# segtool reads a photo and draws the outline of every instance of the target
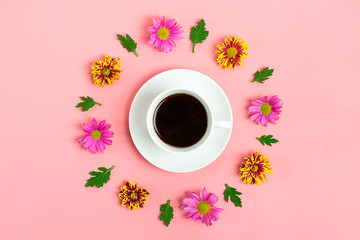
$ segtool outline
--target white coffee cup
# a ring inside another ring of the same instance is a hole
[[[195,92],[191,90],[187,89],[177,88],[173,88],[160,93],[154,99],[151,103],[146,116],[146,123],[148,132],[151,138],[156,145],[169,152],[176,153],[185,153],[196,150],[202,146],[208,140],[215,128],[231,128],[231,121],[223,121],[214,118],[213,112],[211,108],[205,99]],[[155,112],[160,103],[166,98],[175,94],[186,94],[191,96],[195,98],[202,104],[206,111],[207,115],[207,128],[203,136],[199,141],[192,145],[188,147],[176,147],[166,143],[162,141],[156,132],[154,124],[155,120]]]

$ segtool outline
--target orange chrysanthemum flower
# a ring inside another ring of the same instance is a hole
[[[120,62],[120,58],[111,58],[111,56],[106,55],[105,57],[105,61],[95,61],[91,67],[92,68],[91,75],[95,84],[96,85],[100,85],[103,87],[105,83],[111,85],[113,85],[114,81],[119,80],[122,70],[120,70],[121,63]]]
[[[137,183],[135,184],[131,181],[126,181],[124,186],[122,186],[119,194],[118,195],[119,197],[122,201],[122,206],[124,206],[128,205],[128,209],[134,210],[145,207],[145,203],[150,195],[150,193],[144,188],[139,188]]]
[[[241,164],[240,171],[241,178],[244,183],[249,184],[256,184],[254,183],[261,185],[266,179],[265,173],[274,173],[270,170],[272,170],[272,166],[270,164],[269,158],[266,156],[262,156],[260,152],[256,152],[250,156],[245,157],[244,159],[245,161]]]
[[[217,45],[218,50],[216,52],[218,55],[217,62],[220,67],[231,68],[234,70],[235,65],[236,66],[241,66],[243,63],[242,58],[247,58],[248,54],[244,51],[248,50],[248,45],[246,41],[242,43],[242,39],[238,37],[233,36],[232,38],[228,37],[226,38],[224,43],[221,43]]]

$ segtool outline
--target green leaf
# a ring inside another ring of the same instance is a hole
[[[236,195],[241,195],[243,194],[239,192],[234,188],[230,187],[226,184],[225,183],[226,190],[225,188],[224,195],[226,201],[227,203],[230,195],[231,202],[232,201],[236,207],[242,207],[242,202],[240,198]]]
[[[126,38],[121,35],[117,34],[119,35],[117,35],[119,40],[120,40],[123,47],[129,51],[127,52],[134,52],[137,58],[139,56],[137,52],[136,53],[137,43],[127,34],[126,33]]]
[[[272,76],[274,69],[270,69],[268,67],[264,68],[261,72],[257,71],[256,73],[254,73],[255,78],[252,82],[258,81],[256,82],[262,83],[266,80],[271,76]]]
[[[170,206],[170,200],[168,200],[166,204],[162,204],[160,207],[160,211],[162,212],[160,216],[160,221],[163,221],[166,226],[169,226],[171,219],[173,219],[173,207]]]
[[[93,171],[88,174],[94,176],[88,179],[86,184],[85,187],[92,187],[96,185],[98,189],[99,188],[101,187],[110,180],[111,170],[115,168],[114,164],[112,167],[108,169],[104,167],[100,167],[97,169],[101,171],[99,172],[97,172]]]
[[[197,24],[196,28],[195,26],[191,28],[190,38],[193,43],[192,52],[195,53],[194,49],[196,44],[198,43],[202,43],[208,36],[209,32],[205,29],[205,23],[204,19],[201,19]]]
[[[83,95],[82,97],[79,97],[84,101],[79,103],[76,106],[76,108],[82,108],[82,112],[87,111],[91,108],[96,104],[99,104],[97,105],[101,106],[101,104],[97,102],[94,101],[93,98],[89,97],[89,95],[86,99]]]
[[[277,139],[273,138],[273,135],[264,135],[259,138],[255,138],[258,140],[259,140],[262,145],[263,145],[267,144],[268,146],[272,146],[272,143],[276,143],[279,142]]]

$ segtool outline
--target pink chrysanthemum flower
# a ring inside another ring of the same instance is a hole
[[[111,126],[110,124],[106,124],[106,120],[101,121],[98,125],[95,118],[93,118],[92,121],[91,125],[84,123],[83,122],[84,129],[83,127],[83,131],[87,133],[86,135],[82,137],[79,141],[79,143],[83,144],[85,150],[89,149],[92,153],[96,154],[98,152],[104,153],[105,148],[106,150],[105,144],[108,145],[112,145],[112,141],[107,138],[109,138],[113,137],[114,133],[115,132],[109,131],[109,130]]]
[[[161,20],[153,19],[153,26],[151,26],[147,29],[151,35],[150,35],[148,43],[148,45],[153,45],[154,43],[154,48],[159,48],[157,49],[161,52],[163,51],[167,52],[172,51],[173,47],[177,46],[176,45],[174,41],[175,40],[179,40],[183,38],[184,37],[180,34],[183,33],[182,27],[178,25],[176,25],[177,23],[176,19],[170,19],[169,21],[165,22],[165,18],[166,17],[162,16]]]
[[[254,120],[257,124],[261,123],[263,126],[267,127],[268,123],[271,122],[272,124],[276,124],[276,122],[279,118],[279,114],[281,113],[281,108],[283,107],[283,103],[282,100],[275,95],[275,96],[270,97],[270,98],[266,96],[259,100],[255,99],[251,100],[251,105],[248,109],[249,111],[250,119]]]
[[[219,213],[224,210],[221,208],[214,207],[214,204],[218,201],[218,197],[213,193],[207,194],[206,188],[204,187],[199,196],[194,192],[188,192],[189,198],[183,198],[182,203],[181,209],[190,214],[187,214],[186,218],[191,218],[195,221],[200,220],[208,226],[212,226],[212,221],[217,221],[219,218]]]

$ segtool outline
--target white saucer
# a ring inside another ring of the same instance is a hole
[[[136,147],[143,157],[152,164],[164,170],[172,172],[191,172],[203,168],[215,160],[222,152],[228,143],[231,133],[233,121],[231,107],[227,98],[223,91],[212,79],[205,75],[196,71],[184,69],[175,69],[160,73],[149,80],[142,86],[136,95],[132,103],[129,116],[129,124],[131,136]],[[213,110],[213,114],[216,121],[228,121],[232,124],[230,128],[217,128],[213,130],[206,143],[194,150],[187,153],[171,153],[161,148],[154,143],[149,134],[146,127],[146,115],[150,104],[157,95],[166,90],[173,88],[181,88],[190,89],[198,93],[207,100]]]

